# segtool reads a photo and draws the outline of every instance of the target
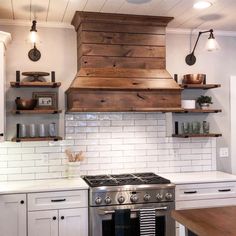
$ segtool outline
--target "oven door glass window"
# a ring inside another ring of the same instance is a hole
[[[115,228],[114,213],[112,216],[112,219],[102,221],[102,236],[115,236]],[[165,216],[156,216],[156,235],[161,236],[166,236],[165,229],[166,227],[166,223]],[[135,217],[137,218],[131,218],[129,227],[130,229],[130,235],[140,236],[140,230],[139,217]]]

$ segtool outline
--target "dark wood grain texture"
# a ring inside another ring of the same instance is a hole
[[[145,90],[141,91],[137,91],[133,90],[129,91],[117,90],[114,92],[113,90],[109,91],[97,90],[80,90],[76,89],[76,90],[71,89],[67,91],[67,105],[68,111],[76,110],[91,111],[128,111],[141,110],[145,111],[166,109],[171,108],[171,109],[175,108],[176,109],[180,108],[180,94],[178,90],[159,90],[149,91]]]
[[[87,44],[83,44],[82,48],[78,48],[79,58],[82,56],[98,56],[119,57],[130,57],[135,58],[135,57],[139,58],[143,58],[144,61],[145,59],[146,58],[165,58],[165,47],[163,46],[160,47],[156,46],[135,46],[119,45],[115,45]]]
[[[72,22],[77,32],[78,72],[70,87],[66,92],[67,96],[67,107],[69,112],[80,111],[172,111],[177,111],[181,110],[181,88],[171,77],[169,73],[165,70],[166,65],[165,50],[165,28],[167,24],[172,18],[168,17],[142,16],[84,12],[76,12]]]
[[[10,82],[11,87],[52,87],[50,88],[56,87],[60,87],[61,85],[61,83],[59,82]]]
[[[177,221],[199,236],[236,236],[236,206],[228,206],[226,207],[206,208],[200,209],[178,210],[172,211],[171,216]]]
[[[122,24],[127,25],[127,24],[131,25],[152,26],[161,26],[166,27],[169,22],[174,18],[172,17],[151,16],[138,15],[124,14],[103,13],[87,12],[77,11],[74,16],[72,20],[72,23],[73,24],[77,32],[79,26],[83,23],[103,23]]]
[[[165,32],[165,28],[161,26],[153,26],[147,25],[144,27],[141,25],[122,24],[116,23],[118,24],[106,23],[101,23],[91,22],[93,23],[87,22],[83,22],[83,24],[80,24],[80,30],[83,31],[102,32],[110,32],[127,33],[154,34],[159,34],[157,35],[163,34],[164,36]]]

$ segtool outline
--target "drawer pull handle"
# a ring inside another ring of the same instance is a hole
[[[61,220],[64,220],[64,216],[61,216]]]
[[[66,201],[66,199],[52,199],[51,202],[62,202]]]
[[[230,189],[219,189],[218,192],[230,192],[232,190]]]
[[[197,191],[184,191],[184,194],[193,194],[197,193]]]
[[[22,200],[21,199],[20,204],[24,204],[24,200]]]
[[[57,219],[55,215],[53,218],[53,220],[56,220]]]

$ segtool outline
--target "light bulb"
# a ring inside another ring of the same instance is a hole
[[[32,43],[36,43],[37,39],[37,32],[33,31],[30,31],[30,40]]]
[[[205,47],[207,51],[214,51],[219,49],[219,45],[215,39],[216,38],[209,38],[206,43],[206,47]]]
[[[204,9],[209,7],[213,4],[207,1],[199,1],[197,2],[193,5],[193,8],[198,9]]]

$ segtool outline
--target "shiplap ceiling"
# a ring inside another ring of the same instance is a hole
[[[203,10],[197,10],[192,7],[195,1],[196,0],[152,0],[146,3],[140,4],[133,4],[126,1],[128,0],[0,0],[0,21],[11,22],[11,21],[16,22],[20,20],[24,20],[31,21],[35,19],[39,22],[49,22],[47,23],[56,22],[66,24],[70,24],[75,11],[82,11],[105,12],[114,13],[135,14],[164,16],[171,16],[176,18],[167,26],[173,28],[181,28],[196,29],[200,28],[205,29],[212,28],[216,30],[236,31],[236,0],[209,0],[212,4],[212,6]]]

